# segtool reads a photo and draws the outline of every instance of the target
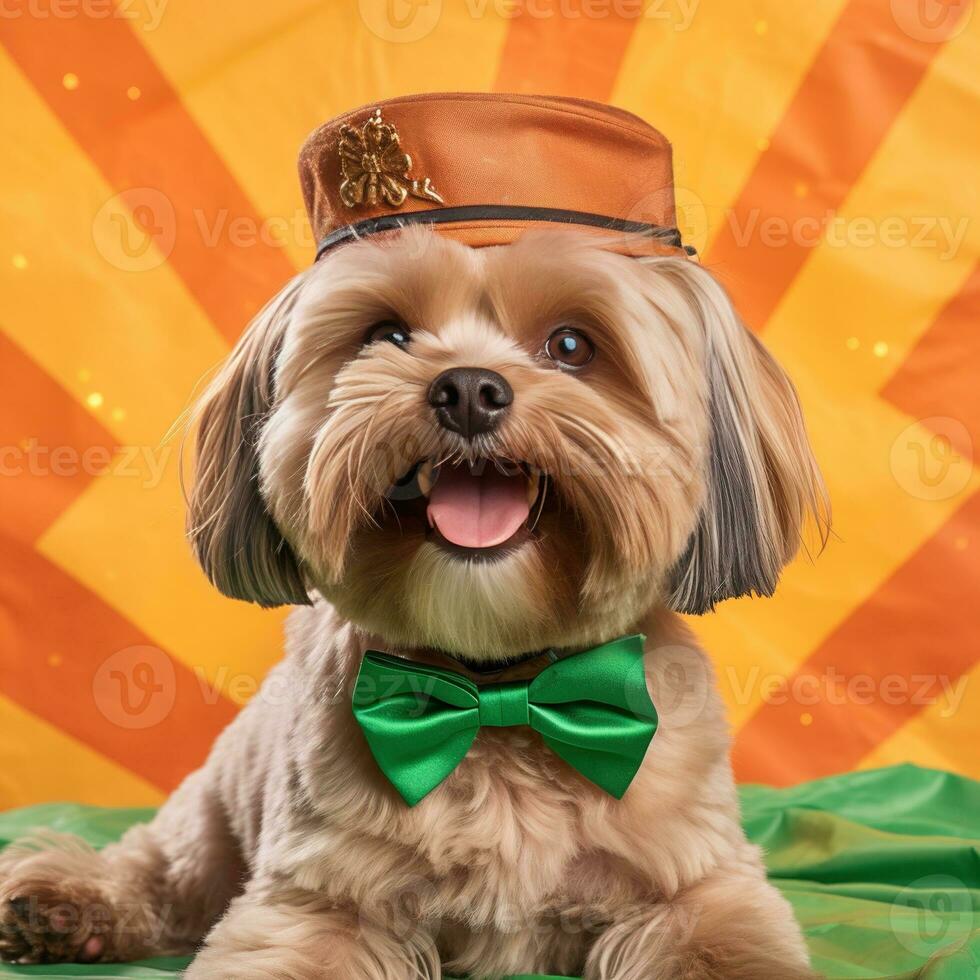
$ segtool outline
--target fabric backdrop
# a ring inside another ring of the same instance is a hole
[[[4,0],[0,17],[0,754],[0,808],[64,798],[96,804],[154,805],[194,766],[279,654],[282,612],[262,612],[217,596],[194,565],[183,539],[175,424],[205,373],[222,357],[256,309],[313,256],[293,161],[306,132],[337,112],[384,97],[425,90],[534,91],[604,99],[644,116],[673,140],[682,229],[796,381],[835,505],[835,536],[820,560],[792,565],[775,600],[737,601],[693,624],[715,657],[737,736],[735,760],[741,779],[779,784],[906,761],[980,777],[980,478],[973,451],[980,434],[980,224],[975,220],[980,159],[980,20],[970,0],[827,0],[806,4],[766,0],[278,0]]]

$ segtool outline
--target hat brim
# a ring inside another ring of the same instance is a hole
[[[490,205],[431,209],[369,218],[334,230],[318,245],[317,259],[337,247],[372,236],[389,235],[415,224],[430,226],[441,234],[474,248],[511,244],[534,228],[571,228],[602,240],[603,247],[631,256],[677,255],[688,256],[696,254],[692,247],[684,245],[678,229],[584,212],[555,209]]]
[[[556,224],[539,221],[508,222],[492,221],[470,221],[435,226],[436,232],[474,248],[508,245],[513,243],[532,230],[556,230]],[[672,256],[689,257],[691,253],[682,246],[669,245],[647,235],[581,226],[562,226],[596,239],[596,243],[607,250],[634,257],[647,256]]]

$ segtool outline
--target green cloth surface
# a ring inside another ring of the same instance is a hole
[[[894,980],[979,980],[980,964],[980,783],[956,775],[908,766],[837,776],[785,789],[748,785],[741,787],[743,821],[749,837],[764,848],[770,877],[792,904],[806,934],[815,968],[830,978],[888,978]],[[0,845],[37,826],[79,834],[98,847],[116,839],[132,823],[150,818],[150,810],[113,810],[61,804],[38,806],[0,814]],[[188,960],[158,959],[130,965],[0,966],[0,976],[174,979]]]

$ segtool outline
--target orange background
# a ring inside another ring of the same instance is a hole
[[[786,783],[838,771],[910,760],[980,777],[980,479],[972,449],[980,434],[980,227],[978,223],[980,18],[968,0],[825,0],[805,5],[766,0],[365,0],[358,4],[225,0],[5,0],[0,23],[0,182],[0,807],[60,798],[102,803],[156,803],[193,766],[279,653],[282,616],[225,600],[208,587],[183,542],[176,441],[166,436],[204,374],[223,356],[253,312],[313,255],[293,166],[305,133],[329,116],[376,99],[425,90],[535,91],[604,99],[642,115],[674,141],[681,226],[797,382],[834,503],[836,537],[819,561],[792,565],[775,600],[733,602],[694,624],[715,657],[737,735],[735,760],[740,778]]]

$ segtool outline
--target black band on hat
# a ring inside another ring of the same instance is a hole
[[[394,230],[414,224],[439,224],[470,221],[536,221],[597,227],[612,231],[641,234],[658,239],[666,246],[682,249],[690,255],[696,255],[696,248],[683,244],[679,229],[573,210],[505,205],[473,205],[380,216],[337,228],[318,244],[316,260],[333,247],[378,233]]]

